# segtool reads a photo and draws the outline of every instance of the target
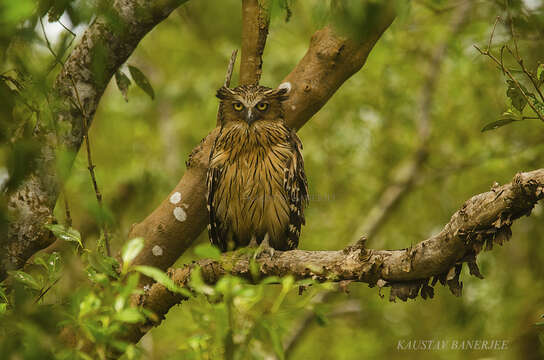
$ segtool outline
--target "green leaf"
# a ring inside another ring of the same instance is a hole
[[[498,120],[490,123],[489,123],[482,128],[480,132],[483,132],[496,129],[503,126],[513,122],[518,121],[517,119],[509,118],[502,118]]]
[[[123,266],[123,273],[126,273],[130,264],[137,256],[141,252],[144,247],[144,239],[140,237],[131,240],[123,246],[122,252]]]
[[[7,309],[7,304],[5,303],[0,303],[0,315],[5,313]]]
[[[528,102],[523,94],[525,94],[529,94],[524,86],[520,84],[520,86],[523,91],[523,93],[521,91],[517,86],[516,83],[509,79],[507,82],[509,86],[507,90],[507,95],[511,100],[512,106],[521,112]]]
[[[44,226],[48,229],[59,239],[70,242],[76,242],[81,248],[83,245],[81,241],[81,237],[80,233],[76,230],[72,228],[66,228],[65,226],[58,224],[48,224]]]
[[[34,259],[34,263],[41,266],[45,269],[48,279],[52,281],[56,280],[61,269],[60,262],[61,258],[58,252],[54,252],[50,254],[45,253],[41,254],[37,254]]]
[[[208,258],[216,260],[218,260],[221,258],[221,254],[220,250],[216,247],[208,243],[204,243],[204,244],[197,245],[194,250],[195,254],[201,258]]]
[[[122,71],[118,70],[115,74],[115,78],[116,82],[118,88],[122,94],[126,102],[128,102],[128,89],[131,84],[131,82],[127,75],[125,75]]]
[[[128,65],[128,66],[131,76],[136,84],[145,92],[149,95],[152,100],[155,96],[154,91],[149,81],[142,71],[136,67],[131,65]]]
[[[33,276],[29,274],[22,271],[9,271],[8,273],[16,280],[35,290],[39,290],[42,288],[41,287],[37,281],[35,280]]]
[[[539,64],[537,68],[537,73],[536,71],[537,77],[537,79],[542,83],[544,83],[544,64]]]
[[[192,296],[191,292],[175,284],[173,280],[165,273],[161,270],[157,268],[142,265],[134,266],[134,269],[142,274],[151,278],[157,282],[164,286],[169,290],[180,294],[186,297],[190,297]]]
[[[132,307],[130,308],[126,308],[115,314],[114,319],[126,323],[136,323],[145,321],[145,316],[137,309]]]
[[[92,252],[87,255],[88,263],[97,271],[109,275],[110,277],[117,278],[120,276],[115,269],[118,268],[119,264],[116,259],[111,257],[105,256],[96,252]]]

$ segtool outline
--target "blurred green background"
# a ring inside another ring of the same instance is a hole
[[[539,120],[527,120],[484,133],[479,131],[508,108],[505,81],[500,71],[472,45],[486,46],[496,16],[508,17],[503,1],[475,1],[457,33],[449,36],[450,23],[459,1],[414,1],[396,20],[378,42],[363,69],[346,82],[320,111],[300,131],[311,198],[299,248],[311,250],[340,249],[361,236],[357,231],[383,191],[390,186],[398,169],[411,160],[418,146],[417,120],[424,83],[434,50],[447,40],[447,47],[430,110],[431,138],[428,158],[417,174],[415,183],[368,244],[372,248],[405,248],[438,232],[468,197],[489,190],[494,182],[508,183],[517,172],[543,168],[544,132]],[[241,17],[240,0],[189,1],[145,37],[127,63],[143,70],[156,92],[154,101],[134,85],[130,87],[127,103],[112,80],[101,102],[90,132],[98,182],[112,217],[114,254],[120,249],[132,224],[140,221],[165,198],[182,176],[188,154],[215,125],[217,106],[215,90],[221,86],[231,50],[240,48]],[[544,355],[539,329],[534,325],[544,313],[544,214],[539,204],[530,216],[514,223],[512,241],[477,257],[485,280],[480,280],[463,271],[463,296],[457,299],[445,288],[437,286],[434,300],[389,303],[387,289],[383,298],[363,284],[350,284],[350,294],[332,294],[325,304],[303,305],[319,314],[290,353],[293,359],[379,359],[396,357],[410,359],[541,359]],[[273,14],[265,53],[261,85],[276,86],[293,68],[306,51],[312,33],[324,25],[321,0],[289,2],[292,15],[287,23],[280,9]],[[182,339],[203,335],[202,315],[214,330],[214,306],[201,299],[178,305],[169,312],[164,322],[141,340],[147,359],[190,359]],[[65,188],[74,223],[87,243],[95,242],[100,230],[95,219],[96,203],[88,172],[85,154],[81,150]],[[518,45],[527,67],[534,70],[544,58],[542,26],[544,18],[542,1],[514,2],[512,9],[519,38]],[[398,340],[507,340],[507,351],[397,351]],[[291,292],[276,319],[282,335],[287,336],[305,310],[295,290]],[[500,23],[495,33],[494,50],[511,41],[509,28]],[[281,288],[268,285],[264,301],[256,306],[266,309],[278,295]],[[265,359],[267,345],[256,344],[252,357]],[[51,60],[44,45],[31,49],[38,58]],[[182,264],[197,258],[191,249],[177,263]],[[56,211],[59,220],[64,217],[64,204],[59,200]],[[208,242],[207,234],[203,233],[197,243]],[[344,307],[353,310],[342,314]],[[235,70],[233,84],[238,83]]]

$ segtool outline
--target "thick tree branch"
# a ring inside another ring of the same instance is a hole
[[[394,19],[394,14],[389,5],[384,7],[379,26],[367,32],[367,36],[358,43],[338,35],[329,27],[317,31],[312,37],[308,51],[296,67],[284,80],[293,84],[289,98],[285,103],[285,110],[287,125],[298,130],[322,107],[339,87],[352,75],[361,69],[374,45]],[[205,202],[206,189],[205,182],[209,154],[218,129],[216,128],[193,150],[187,163],[187,170],[180,181],[164,201],[142,222],[133,226],[128,238],[142,236],[146,241],[145,247],[134,263],[149,265],[164,269],[172,265],[183,252],[191,245],[207,224],[207,212]],[[163,254],[158,257],[153,254]]]
[[[257,259],[259,266],[258,278],[292,275],[297,279],[311,278],[317,281],[346,281],[363,282],[372,286],[391,286],[390,300],[414,298],[420,295],[424,298],[433,297],[433,287],[438,280],[456,295],[461,295],[462,285],[459,279],[462,264],[467,261],[471,274],[481,277],[476,262],[476,256],[484,247],[489,250],[496,244],[500,244],[509,239],[511,232],[510,227],[514,220],[530,214],[536,203],[544,197],[544,168],[530,172],[516,174],[511,183],[501,186],[494,186],[490,191],[473,196],[452,217],[441,232],[409,248],[398,250],[379,250],[365,249],[363,242],[340,251],[313,251],[295,250],[282,252],[278,251],[271,257],[264,254]],[[191,272],[197,265],[200,269],[204,280],[211,285],[227,274],[236,275],[251,281],[256,281],[250,270],[250,256],[233,253],[225,253],[220,261],[202,260],[190,265],[168,271],[171,277],[179,286],[188,286]],[[153,311],[162,319],[171,307],[187,298],[171,292],[156,282],[138,299],[137,303]],[[131,327],[128,337],[131,341],[136,341],[156,323]]]
[[[7,270],[20,268],[33,253],[51,244],[53,239],[43,225],[52,221],[52,212],[65,179],[60,178],[56,170],[56,155],[58,151],[68,152],[74,158],[81,145],[83,138],[83,112],[86,116],[90,125],[101,97],[113,74],[127,59],[144,36],[157,24],[166,18],[174,9],[187,0],[166,0],[158,2],[139,0],[117,0],[112,4],[111,13],[106,17],[98,17],[85,32],[79,44],[74,48],[57,78],[49,97],[55,129],[43,129],[39,135],[40,155],[36,162],[36,169],[8,198],[10,221],[7,237],[3,233],[0,246],[0,280],[5,278]],[[76,93],[80,96],[81,108],[78,103]]]
[[[262,56],[265,48],[270,19],[270,0],[242,0],[242,51],[240,67],[240,85],[258,84],[260,80],[262,72]]]

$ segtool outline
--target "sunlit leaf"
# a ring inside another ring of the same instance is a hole
[[[123,273],[125,273],[128,268],[130,264],[137,256],[141,252],[144,247],[144,239],[140,237],[131,240],[124,245],[121,253],[123,261]]]
[[[150,266],[138,265],[139,266],[134,266],[134,270],[138,271],[144,275],[149,277],[164,286],[170,291],[178,293],[186,297],[191,297],[191,292],[175,284],[173,280],[165,273],[161,270]]]
[[[201,258],[208,258],[216,260],[218,260],[221,258],[221,254],[220,250],[216,247],[208,243],[204,243],[195,247],[194,250],[195,254]]]
[[[81,241],[81,236],[79,232],[75,229],[71,228],[67,228],[63,225],[57,224],[47,224],[44,226],[48,229],[59,239],[70,242],[76,242],[80,247],[84,247]]]
[[[114,318],[119,321],[126,323],[136,323],[145,321],[145,317],[138,309],[131,307],[130,307],[120,311],[115,314]]]
[[[131,76],[136,84],[145,92],[149,95],[152,100],[155,96],[154,91],[149,81],[142,71],[136,67],[131,65],[128,65],[128,66]]]

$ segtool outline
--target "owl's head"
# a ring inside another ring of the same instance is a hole
[[[274,89],[257,85],[244,85],[233,88],[222,87],[218,90],[216,95],[221,101],[221,108],[222,122],[237,121],[243,121],[250,125],[260,120],[271,121],[283,121],[283,111],[281,102],[287,99],[291,87],[291,83],[282,83],[278,88]]]

